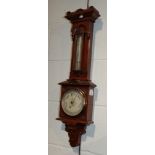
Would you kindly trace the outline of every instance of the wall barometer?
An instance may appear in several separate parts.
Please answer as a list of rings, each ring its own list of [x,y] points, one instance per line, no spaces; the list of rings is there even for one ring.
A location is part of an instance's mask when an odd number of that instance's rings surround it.
[[[65,125],[65,129],[68,133],[69,137],[69,142],[72,147],[79,146],[81,141],[81,137],[86,131],[86,126],[93,123],[92,118],[93,107],[93,103],[94,89],[97,86],[91,81],[90,77],[91,67],[92,52],[93,30],[94,23],[96,19],[100,16],[98,11],[95,7],[91,6],[86,9],[79,9],[74,12],[67,12],[65,18],[71,22],[72,26],[71,30],[72,44],[72,54],[71,61],[70,74],[69,79],[60,83],[61,87],[60,105],[59,114],[58,120],[62,121]]]

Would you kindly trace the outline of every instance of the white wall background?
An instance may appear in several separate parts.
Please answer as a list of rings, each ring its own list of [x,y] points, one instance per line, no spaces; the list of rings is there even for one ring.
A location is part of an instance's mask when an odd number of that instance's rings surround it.
[[[64,125],[59,121],[54,120],[58,117],[58,112],[60,92],[60,87],[58,83],[65,80],[69,77],[70,64],[71,52],[71,44],[70,31],[71,25],[68,20],[63,17],[67,11],[74,11],[79,8],[86,8],[86,0],[49,0],[49,62],[48,60],[49,68],[49,109],[49,140],[48,144],[49,148],[49,155],[78,155],[78,149],[77,147],[73,149],[69,146],[67,132],[64,131]],[[92,81],[98,86],[95,90],[95,95],[94,118],[94,124],[87,127],[87,132],[82,138],[81,155],[106,155],[106,119],[107,121],[106,114],[107,109],[106,102],[106,66],[107,62],[106,49],[106,0],[90,0],[90,6],[92,5],[98,9],[100,13],[101,17],[97,20],[94,26],[94,40],[93,51],[92,74]]]

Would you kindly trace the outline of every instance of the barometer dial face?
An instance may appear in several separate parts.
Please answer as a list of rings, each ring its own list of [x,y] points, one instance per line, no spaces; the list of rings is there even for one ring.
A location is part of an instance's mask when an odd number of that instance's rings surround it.
[[[80,114],[83,109],[85,105],[85,98],[84,94],[81,90],[77,89],[73,90],[75,89],[70,89],[72,90],[69,90],[63,95],[61,103],[63,111],[68,115],[71,116],[75,116],[79,114]]]

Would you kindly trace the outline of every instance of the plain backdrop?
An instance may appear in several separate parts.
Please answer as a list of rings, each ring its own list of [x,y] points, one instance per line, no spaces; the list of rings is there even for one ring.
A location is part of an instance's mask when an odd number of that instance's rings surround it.
[[[0,80],[0,154],[5,155],[15,154],[18,155],[47,155],[47,149],[48,123],[47,113],[47,90],[48,72],[47,68],[48,52],[48,10],[47,1],[43,0],[29,0],[25,1],[15,0],[0,1]],[[107,97],[108,111],[108,127],[107,129],[108,133],[107,137],[108,145],[107,155],[138,155],[155,155],[155,150],[154,146],[155,140],[155,94],[154,96],[155,88],[155,46],[154,42],[155,38],[155,22],[154,18],[155,14],[155,4],[154,0],[108,0],[108,4],[107,8],[108,12],[108,48],[107,52],[108,60],[108,65],[107,69],[108,73],[108,81],[107,85],[108,93]]]

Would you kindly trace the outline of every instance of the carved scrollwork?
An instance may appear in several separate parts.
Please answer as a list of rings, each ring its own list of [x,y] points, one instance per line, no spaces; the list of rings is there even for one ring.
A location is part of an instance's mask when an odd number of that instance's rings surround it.
[[[67,125],[66,123],[66,128],[65,129],[68,133],[70,145],[73,147],[79,146],[81,141],[81,137],[83,133],[84,134],[86,131],[86,125],[77,125],[79,124],[73,125]]]

